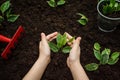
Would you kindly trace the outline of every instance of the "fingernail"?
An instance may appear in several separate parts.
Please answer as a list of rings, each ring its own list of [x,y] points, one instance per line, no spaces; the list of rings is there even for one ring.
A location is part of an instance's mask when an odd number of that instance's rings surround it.
[[[43,34],[45,33],[41,33],[41,37]]]
[[[65,34],[67,33],[66,31]]]
[[[78,37],[78,40],[81,40],[81,37]]]
[[[44,36],[46,34],[42,32],[41,35],[42,36]]]
[[[59,32],[54,32],[57,34]]]

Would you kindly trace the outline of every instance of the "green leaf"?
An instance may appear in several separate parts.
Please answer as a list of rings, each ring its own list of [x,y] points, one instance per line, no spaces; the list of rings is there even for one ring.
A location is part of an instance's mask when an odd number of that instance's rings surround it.
[[[116,8],[120,5],[118,3],[115,3],[114,7]]]
[[[8,1],[4,2],[0,7],[0,11],[1,9],[2,14],[4,14],[4,12],[8,10],[10,6],[10,1]]]
[[[57,45],[51,42],[49,42],[50,49],[54,52],[58,52],[59,50],[57,47]]]
[[[56,7],[56,4],[55,0],[49,0],[51,1],[47,1],[48,5],[51,7]]]
[[[77,22],[84,26],[84,25],[88,24],[87,23],[85,19],[79,19],[81,20],[77,20]]]
[[[62,50],[63,53],[69,53],[71,49],[71,47],[69,46],[65,46]]]
[[[61,41],[62,45],[63,47],[67,42],[67,37],[65,33],[64,33],[62,37],[62,43]]]
[[[75,37],[73,37],[67,42],[72,42],[74,39],[75,41]]]
[[[59,32],[56,39],[57,45],[57,47],[60,48],[62,47],[62,36]]]
[[[109,6],[112,7],[115,5],[116,1],[117,0],[110,0],[110,2]]]
[[[103,8],[102,12],[103,10],[103,14],[107,14],[109,10],[108,9],[109,6],[107,5],[105,6],[104,4]]]
[[[85,19],[86,21],[87,22],[88,22],[88,18],[83,14],[81,13],[77,13],[77,15],[81,16],[81,19]]]
[[[120,11],[120,2],[117,8],[117,11]]]
[[[77,13],[77,15],[82,16],[80,17],[85,16],[81,13]]]
[[[88,20],[88,19],[85,15],[80,18],[84,20],[85,20],[87,24]]]
[[[107,4],[108,5],[104,5],[103,8],[102,12],[103,10],[103,14],[113,13],[111,12],[113,12],[113,8],[111,7]]]
[[[7,19],[9,22],[14,22],[18,19],[19,15],[16,15],[12,14],[8,16]]]
[[[120,53],[119,52],[115,52],[111,55],[111,59],[116,60],[120,55]]]
[[[59,0],[57,3],[58,6],[65,4],[65,0]]]
[[[103,6],[103,10],[102,8],[103,14],[112,14],[114,12],[120,11],[120,3],[118,1],[114,0],[110,0],[106,2],[110,2],[108,3],[104,5]]]
[[[119,2],[117,7],[114,7],[117,9],[114,11],[120,11],[120,4]]]
[[[94,55],[96,58],[96,59],[100,61],[101,59],[101,55],[99,50],[93,49],[94,53]]]
[[[94,71],[98,69],[99,65],[95,63],[92,63],[85,65],[85,69],[88,71]]]
[[[4,20],[4,19],[1,15],[0,18],[0,25]]]
[[[102,54],[101,57],[100,63],[103,64],[103,65],[108,63],[109,58],[109,54]]]
[[[82,25],[86,25],[88,21],[88,18],[84,15],[80,13],[78,13],[76,14],[82,17],[78,20],[77,21]]]
[[[94,45],[94,49],[99,50],[101,49],[99,48],[101,48],[99,43],[96,42]]]
[[[62,36],[59,32],[56,39],[57,44],[58,43],[60,43],[62,39]]]
[[[111,57],[108,61],[109,66],[110,65],[113,65],[118,62],[119,58],[116,58],[114,61]]]
[[[9,17],[11,12],[11,8],[6,12],[6,16]]]
[[[60,48],[64,46],[67,42],[67,37],[65,33],[63,34],[65,35],[61,35],[60,32],[57,36],[56,40],[58,48]]]
[[[102,51],[102,55],[106,54],[109,55],[110,55],[111,50],[106,48]]]

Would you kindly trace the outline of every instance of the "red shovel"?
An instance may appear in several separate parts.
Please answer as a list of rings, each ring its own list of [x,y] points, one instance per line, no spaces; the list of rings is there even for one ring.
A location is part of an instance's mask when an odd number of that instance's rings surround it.
[[[7,42],[8,44],[4,50],[1,55],[3,59],[8,59],[7,55],[11,53],[11,49],[15,47],[15,45],[20,37],[21,37],[21,35],[24,31],[23,27],[21,26],[19,26],[19,27],[14,35],[11,39],[6,37],[2,35],[0,35],[0,41],[3,42]]]

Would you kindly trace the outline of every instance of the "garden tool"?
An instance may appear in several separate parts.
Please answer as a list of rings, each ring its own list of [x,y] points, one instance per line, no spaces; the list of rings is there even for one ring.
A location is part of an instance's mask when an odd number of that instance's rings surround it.
[[[16,43],[17,43],[19,38],[21,37],[23,32],[24,32],[24,30],[22,26],[19,26],[19,27],[14,35],[11,39],[2,35],[0,35],[0,42],[7,42],[8,43],[1,55],[3,59],[8,59],[8,54],[12,53],[11,52],[11,49],[15,48]]]

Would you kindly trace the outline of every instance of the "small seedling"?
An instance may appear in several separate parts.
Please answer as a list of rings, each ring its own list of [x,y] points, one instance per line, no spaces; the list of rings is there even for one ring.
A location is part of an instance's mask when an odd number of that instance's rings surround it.
[[[0,13],[1,11],[0,20],[0,24],[5,20],[7,20],[9,22],[14,22],[18,19],[19,15],[11,14],[11,10],[10,6],[11,4],[9,0],[5,2],[0,6]]]
[[[109,1],[110,2],[104,5],[103,6],[103,10],[102,8],[103,14],[113,14],[111,13],[120,11],[120,3],[115,0],[110,0]],[[105,0],[107,1],[108,1],[108,0]]]
[[[76,14],[82,17],[78,20],[76,21],[79,23],[84,26],[85,25],[87,24],[88,20],[88,18],[84,15],[80,13],[78,13]]]
[[[64,4],[65,4],[66,1],[64,0],[60,0],[57,2],[54,0],[50,0],[46,2],[48,3],[50,7],[55,7],[60,6]]]
[[[119,61],[120,52],[113,52],[111,55],[111,50],[107,48],[105,48],[102,52],[100,51],[101,47],[99,43],[95,43],[94,46],[94,50],[93,48],[95,58],[99,61],[99,64],[96,63],[92,63],[85,65],[86,70],[90,71],[94,71],[98,69],[100,65],[106,65],[104,64],[113,65],[116,63],[117,63],[118,59]]]
[[[60,50],[64,53],[69,53],[71,49],[71,47],[66,45],[67,43],[68,42],[72,42],[75,38],[74,37],[72,38],[68,41],[67,41],[67,37],[65,33],[62,35],[59,33],[57,36],[56,40],[56,44],[52,42],[49,42],[50,49],[54,52],[55,52],[55,53],[60,51]]]

